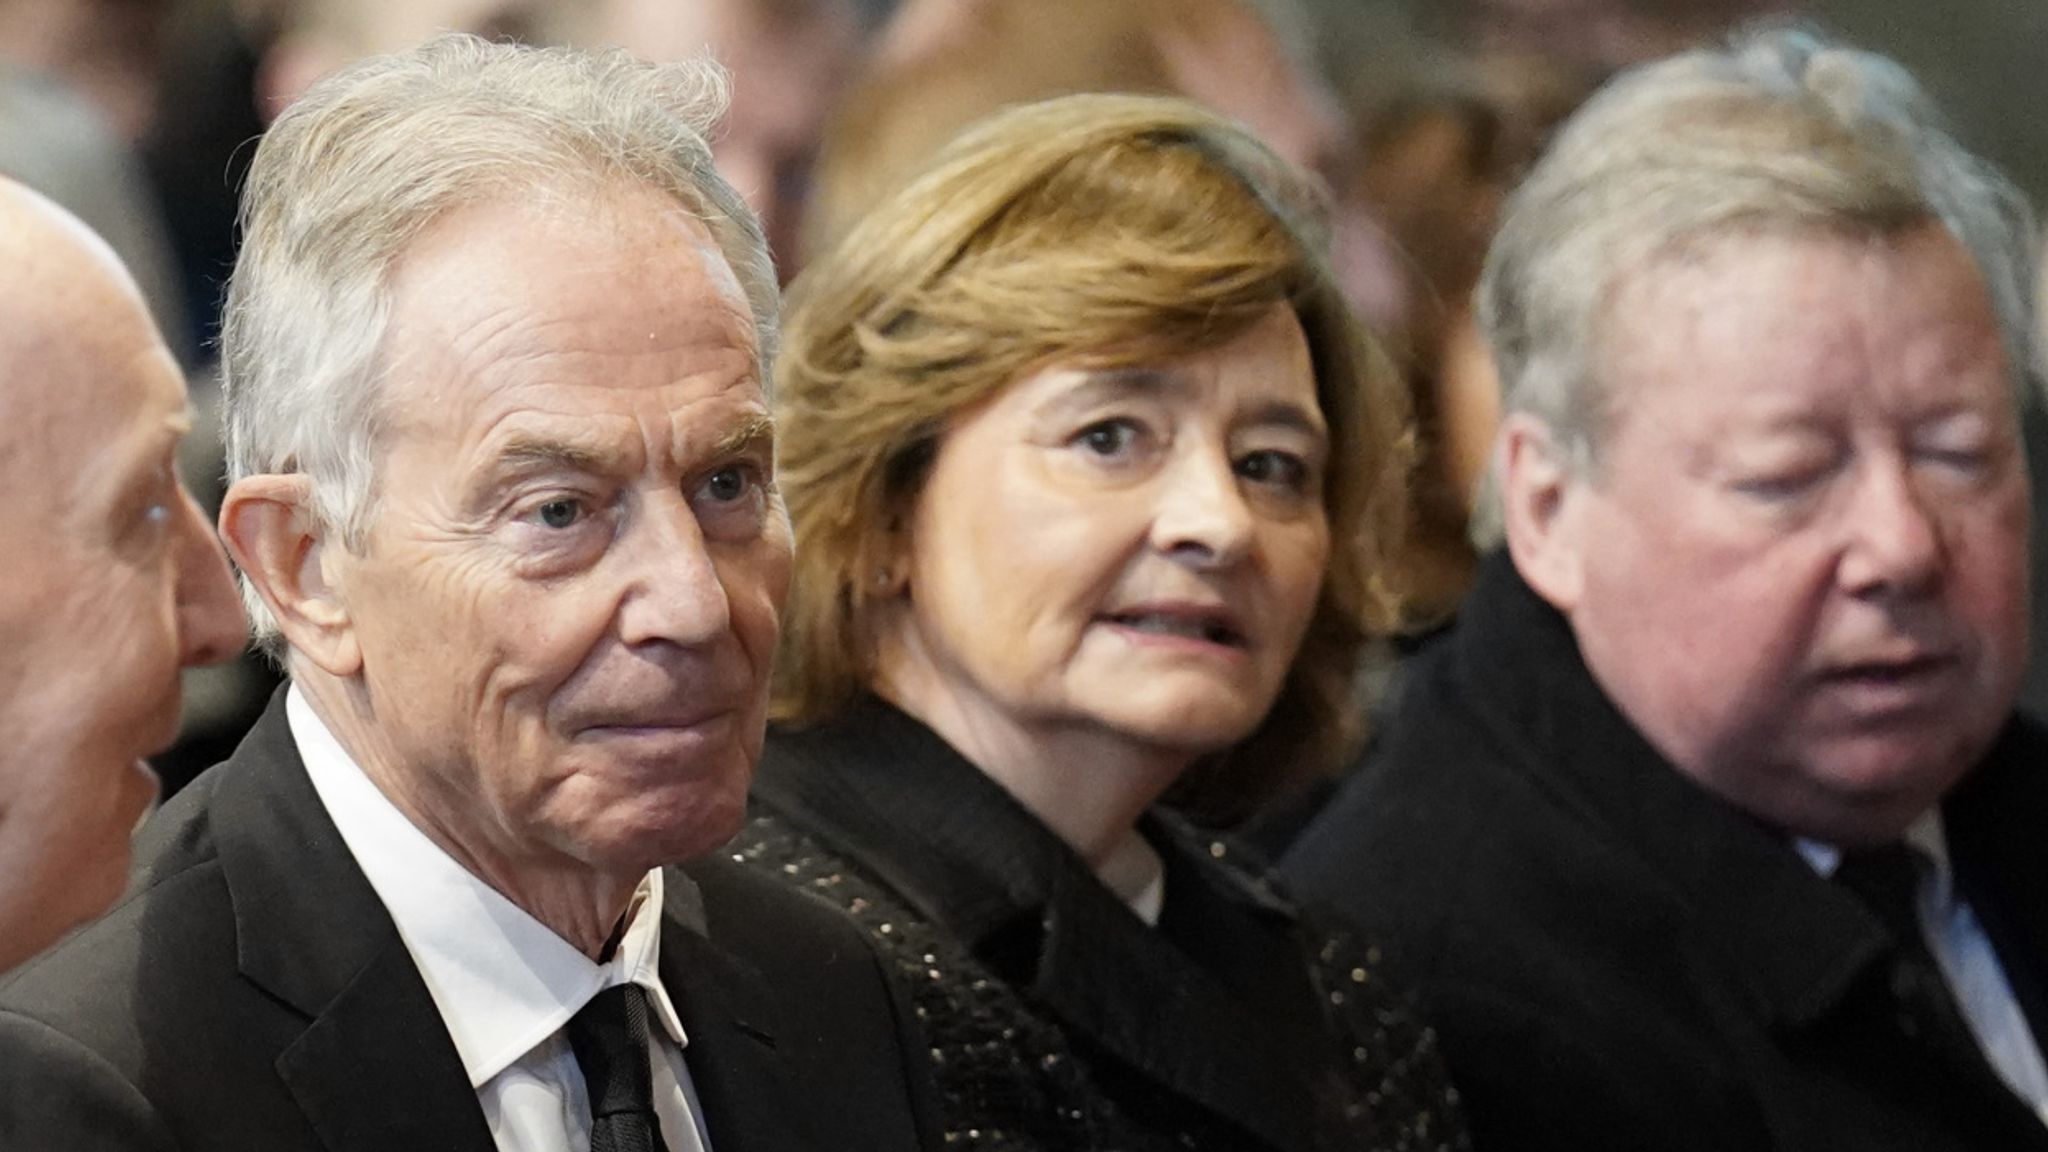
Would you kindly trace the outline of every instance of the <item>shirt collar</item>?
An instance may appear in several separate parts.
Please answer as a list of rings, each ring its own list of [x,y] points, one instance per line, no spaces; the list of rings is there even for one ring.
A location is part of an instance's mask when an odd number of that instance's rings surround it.
[[[287,722],[315,789],[356,862],[393,919],[445,1023],[474,1088],[483,1086],[557,1031],[599,990],[630,982],[646,990],[655,1018],[679,1048],[688,1044],[680,1019],[658,976],[664,884],[658,868],[643,877],[629,905],[626,930],[612,959],[599,965],[455,861],[418,828],[366,776],[295,685],[286,697]]]
[[[1945,903],[1952,888],[1952,873],[1942,814],[1938,808],[1933,808],[1923,814],[1908,828],[1903,837],[1904,842],[1932,866],[1930,870],[1939,902]],[[1825,842],[1799,837],[1794,843],[1797,850],[1816,874],[1824,878],[1832,878],[1842,860],[1842,848]]]

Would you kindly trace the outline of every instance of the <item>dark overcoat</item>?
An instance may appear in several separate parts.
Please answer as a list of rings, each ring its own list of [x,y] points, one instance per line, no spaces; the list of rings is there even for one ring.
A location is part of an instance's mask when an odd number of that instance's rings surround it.
[[[1482,1148],[1501,1150],[1784,1152],[2023,1152],[2048,1148],[2048,1129],[1971,1047],[1944,1046],[1898,993],[1909,955],[1863,902],[1813,871],[1784,832],[1763,825],[1693,783],[1660,757],[1603,693],[1582,660],[1568,624],[1498,554],[1488,559],[1446,648],[1420,662],[1382,747],[1292,848],[1281,869],[1305,894],[1327,901],[1381,941],[1420,989]],[[2039,1036],[2048,1022],[2040,979],[2048,952],[2048,740],[2034,723],[2016,718],[1943,809],[1957,881],[1987,928]]]
[[[1161,811],[1148,816],[1140,828],[1164,860],[1164,905],[1156,929],[1147,927],[1060,838],[930,730],[872,697],[834,723],[796,731],[772,729],[756,783],[754,817],[735,852],[765,875],[830,897],[857,917],[909,982],[933,1052],[949,1147],[989,1149],[1242,1150],[1246,1152],[1459,1148],[1466,1141],[1430,1035],[1386,986],[1375,952],[1309,926],[1255,864]]]

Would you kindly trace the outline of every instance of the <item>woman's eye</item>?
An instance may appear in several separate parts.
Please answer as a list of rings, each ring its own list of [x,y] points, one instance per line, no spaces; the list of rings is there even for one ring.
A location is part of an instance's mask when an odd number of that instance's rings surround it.
[[[1291,453],[1277,450],[1264,450],[1249,453],[1238,461],[1237,470],[1240,476],[1253,483],[1279,487],[1292,491],[1300,491],[1306,488],[1309,476],[1309,467],[1303,459]]]
[[[571,527],[584,518],[585,508],[582,501],[569,498],[558,498],[539,505],[535,512],[535,518],[545,527],[558,530]]]
[[[1131,421],[1119,419],[1099,422],[1083,429],[1074,437],[1074,443],[1094,454],[1105,457],[1113,457],[1123,455],[1129,451],[1138,437],[1138,428]]]

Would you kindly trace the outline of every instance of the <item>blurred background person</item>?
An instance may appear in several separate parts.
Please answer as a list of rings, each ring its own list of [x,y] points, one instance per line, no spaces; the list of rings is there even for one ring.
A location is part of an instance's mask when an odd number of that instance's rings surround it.
[[[816,261],[792,289],[777,383],[782,475],[799,549],[753,821],[732,850],[769,876],[837,900],[868,928],[914,986],[955,1141],[1013,1148],[1460,1148],[1464,1136],[1427,1032],[1409,1019],[1370,950],[1326,933],[1202,825],[1231,825],[1288,781],[1339,763],[1356,744],[1355,674],[1362,645],[1395,620],[1396,600],[1380,579],[1405,505],[1404,402],[1396,379],[1350,315],[1329,269],[1314,188],[1237,126],[1178,99],[1080,95],[1014,109],[969,130]]]
[[[271,31],[258,75],[259,110],[270,121],[317,80],[356,60],[408,49],[444,32],[465,32],[491,40],[540,45],[560,43],[574,35],[592,0],[273,0],[264,11]]]
[[[116,136],[131,145],[146,137],[159,113],[156,94],[162,79],[163,47],[178,0],[0,0],[0,57],[24,69],[62,80],[94,105]]]
[[[866,37],[865,16],[856,0],[600,0],[599,39],[650,60],[673,60],[707,50],[733,75],[734,103],[711,143],[718,167],[760,216],[783,282],[793,279],[799,267],[798,229],[810,187],[812,169],[827,117],[863,55]]]
[[[137,285],[160,333],[181,364],[191,364],[197,352],[188,340],[173,252],[139,153],[112,126],[100,109],[60,78],[0,60],[0,172],[47,197],[81,219],[111,247]]]
[[[1498,383],[1472,315],[1472,294],[1504,200],[1559,125],[1596,86],[1598,74],[1537,56],[1493,54],[1445,61],[1438,71],[1412,82],[1361,122],[1351,194],[1365,201],[1385,224],[1406,276],[1402,322],[1384,334],[1410,385],[1420,450],[1405,563],[1409,570],[1408,623],[1424,629],[1450,617],[1470,585],[1478,557],[1470,539],[1470,513],[1489,463],[1498,418]]]
[[[1799,0],[1467,0],[1453,18],[1462,21],[1470,41],[1483,51],[1531,54],[1611,70],[1673,54],[1712,40],[1744,21],[1792,12]]]
[[[1478,289],[1479,318],[1504,383],[1494,543],[1443,651],[1407,688],[1385,742],[1285,859],[1303,891],[1340,906],[1419,981],[1483,1146],[1517,1149],[2047,1149],[2048,861],[2038,846],[2048,815],[2048,731],[2013,710],[2026,656],[2028,481],[2019,414],[2038,384],[2031,316],[2033,220],[2019,192],[1953,140],[1913,80],[1889,60],[1781,29],[1625,72],[1577,112],[1509,204]]]
[[[1069,93],[1114,92],[1183,95],[1244,123],[1280,155],[1337,189],[1351,160],[1344,117],[1311,57],[1312,27],[1286,0],[907,0],[884,31],[872,65],[854,85],[828,127],[804,242],[815,249],[829,244],[884,195],[894,190],[961,128],[1003,107]],[[1361,205],[1335,217],[1336,271],[1356,306],[1373,321],[1390,321],[1401,309],[1399,276],[1383,237]]]
[[[189,341],[177,284],[177,266],[138,149],[158,121],[157,90],[164,79],[163,48],[176,4],[171,0],[0,0],[0,171],[52,199],[82,220],[112,247],[141,290],[162,335],[181,363],[192,364],[198,349]]]
[[[176,476],[174,457],[189,417],[183,378],[116,255],[73,216],[19,184],[0,177],[0,477],[17,504],[0,528],[0,554],[7,557],[6,579],[0,581],[0,721],[9,737],[0,772],[0,969],[11,969],[114,901],[126,879],[130,833],[155,797],[155,783],[141,759],[161,749],[177,731],[180,668],[221,659],[241,648],[245,630],[221,548]]]

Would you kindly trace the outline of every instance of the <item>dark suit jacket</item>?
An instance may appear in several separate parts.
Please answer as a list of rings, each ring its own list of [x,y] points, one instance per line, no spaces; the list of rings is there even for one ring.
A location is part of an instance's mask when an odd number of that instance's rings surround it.
[[[1233,1152],[1282,1152],[1456,1149],[1466,1140],[1431,1037],[1382,978],[1375,956],[1315,927],[1265,881],[1263,869],[1162,811],[1140,826],[1165,861],[1165,901],[1157,929],[1147,928],[1058,836],[928,728],[880,700],[867,699],[837,722],[797,731],[772,728],[754,793],[756,816],[735,847],[762,874],[824,893],[849,909],[912,982],[945,1102],[949,1147],[1059,1150],[1227,1149]]]
[[[1306,893],[1333,902],[1384,943],[1421,987],[1482,1149],[1884,1150],[2048,1150],[2048,1131],[1972,1049],[1944,1049],[1911,1017],[1892,985],[1899,949],[1882,922],[1851,894],[1815,875],[1782,832],[1764,827],[1689,781],[1661,758],[1608,700],[1584,665],[1566,621],[1525,586],[1503,555],[1489,558],[1449,645],[1410,685],[1383,747],[1295,846],[1281,868]],[[2039,964],[2048,954],[2048,740],[2019,720],[1945,807],[1957,879],[1988,927],[2024,1001],[2038,1008]]]
[[[279,695],[238,751],[159,812],[142,835],[131,892],[115,910],[13,977],[0,991],[0,1148],[11,1152],[86,1152],[177,1149],[202,1152],[491,1152],[493,1143],[457,1053],[398,932],[317,798],[288,732]],[[717,1152],[916,1148],[930,1131],[923,1047],[894,986],[857,930],[827,907],[765,883],[722,859],[668,870],[661,971],[688,1032],[687,1060]]]

